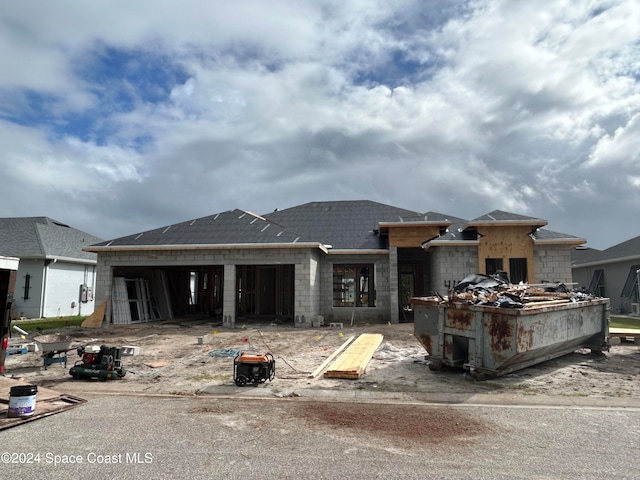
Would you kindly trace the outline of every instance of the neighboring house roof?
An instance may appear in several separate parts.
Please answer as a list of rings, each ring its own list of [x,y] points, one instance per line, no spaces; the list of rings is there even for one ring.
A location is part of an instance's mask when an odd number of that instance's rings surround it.
[[[640,236],[639,236],[608,248],[602,251],[588,248],[586,249],[574,249],[572,252],[572,266],[577,267],[589,265],[595,265],[601,263],[612,263],[618,261],[622,261],[636,259],[640,258]]]
[[[0,254],[20,258],[64,259],[73,260],[85,260],[91,262],[96,262],[96,255],[82,250],[83,248],[102,240],[100,238],[89,234],[47,217],[17,217],[13,218],[0,218]]]

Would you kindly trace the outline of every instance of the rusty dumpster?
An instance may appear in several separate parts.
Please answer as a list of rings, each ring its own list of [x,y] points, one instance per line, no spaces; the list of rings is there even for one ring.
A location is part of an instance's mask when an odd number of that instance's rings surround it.
[[[499,376],[570,353],[581,348],[588,348],[597,352],[608,351],[610,345],[609,334],[610,312],[608,298],[601,298],[555,305],[535,306],[524,308],[505,308],[493,306],[441,302],[429,297],[411,299],[414,315],[414,335],[426,350],[430,370],[436,370],[444,366],[461,367],[478,378]]]

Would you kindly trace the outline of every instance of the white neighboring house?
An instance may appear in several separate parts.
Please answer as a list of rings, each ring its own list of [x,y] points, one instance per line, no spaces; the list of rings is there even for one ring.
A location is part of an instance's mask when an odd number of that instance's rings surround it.
[[[94,310],[93,292],[95,291],[96,254],[81,250],[85,247],[102,240],[101,239],[46,217],[18,217],[14,218],[0,218],[0,255],[20,258],[16,281],[12,317],[39,318],[82,315],[90,315]]]

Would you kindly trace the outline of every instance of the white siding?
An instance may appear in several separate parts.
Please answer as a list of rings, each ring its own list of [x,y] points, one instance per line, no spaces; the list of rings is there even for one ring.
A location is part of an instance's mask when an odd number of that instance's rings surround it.
[[[44,296],[42,317],[50,317],[84,315],[90,315],[94,310],[94,300],[84,303],[80,301],[80,286],[86,283],[90,288],[94,289],[95,280],[94,267],[90,265],[62,262],[58,261],[49,264],[46,270],[46,284]]]
[[[16,280],[14,296],[14,309],[11,315],[15,318],[25,317],[28,318],[39,318],[41,315],[41,308],[43,277],[44,260],[24,259],[20,259]],[[25,299],[25,287],[27,276],[29,274],[29,287],[27,297]]]

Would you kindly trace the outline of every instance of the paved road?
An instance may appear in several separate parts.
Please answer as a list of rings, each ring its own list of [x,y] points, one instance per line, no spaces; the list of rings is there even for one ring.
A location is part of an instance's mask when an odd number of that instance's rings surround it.
[[[74,409],[2,431],[0,474],[1,478],[48,479],[222,478],[227,479],[463,479],[522,479],[639,478],[640,408],[625,408],[471,405],[460,406],[345,402],[332,403],[301,398],[262,400],[249,398],[97,396],[85,396],[90,402]]]

